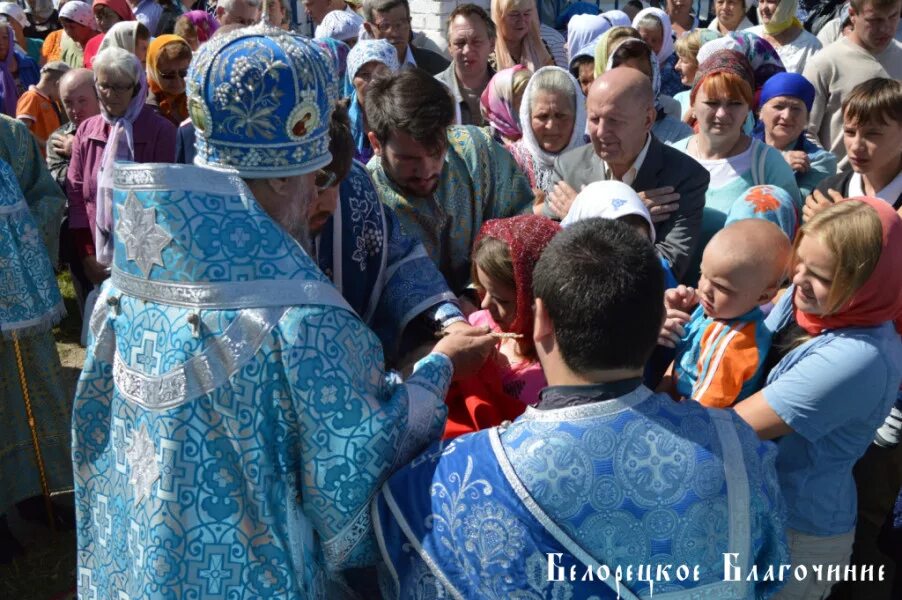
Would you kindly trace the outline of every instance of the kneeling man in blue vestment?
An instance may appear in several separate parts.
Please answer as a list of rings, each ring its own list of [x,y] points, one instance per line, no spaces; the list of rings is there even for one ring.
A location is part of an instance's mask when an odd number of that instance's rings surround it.
[[[380,582],[386,597],[515,598],[757,598],[773,595],[781,583],[745,577],[751,570],[764,574],[770,566],[788,562],[782,502],[774,466],[775,446],[763,441],[731,411],[706,408],[693,401],[678,403],[641,385],[643,366],[655,345],[663,315],[663,278],[651,244],[622,223],[592,218],[563,231],[549,244],[534,270],[535,347],[549,384],[538,402],[514,422],[435,445],[387,481],[373,506],[374,526],[384,561]]]

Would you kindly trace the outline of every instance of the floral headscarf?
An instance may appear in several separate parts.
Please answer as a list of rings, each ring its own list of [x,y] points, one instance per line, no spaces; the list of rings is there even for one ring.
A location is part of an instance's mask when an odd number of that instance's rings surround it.
[[[477,246],[485,236],[497,239],[507,244],[513,267],[513,277],[516,288],[516,314],[508,332],[524,335],[520,346],[532,347],[534,313],[533,308],[534,298],[532,288],[533,270],[543,251],[561,228],[559,224],[545,217],[536,215],[522,215],[504,219],[493,219],[485,222],[481,228],[475,242]]]
[[[743,54],[751,66],[754,74],[753,85],[756,95],[771,76],[786,71],[781,59],[771,44],[761,37],[745,31],[731,32],[719,38],[704,44],[699,51],[697,59],[700,64],[716,52],[723,50],[732,50]]]
[[[844,306],[831,315],[817,315],[794,309],[795,322],[811,335],[817,335],[826,330],[848,327],[862,327],[875,326],[888,321],[893,321],[898,332],[902,334],[902,296],[899,292],[902,287],[902,220],[889,203],[879,198],[867,197],[855,197],[846,200],[863,202],[876,211],[881,222],[883,231],[883,242],[881,254],[873,271],[869,278]]]
[[[666,62],[674,52],[674,43],[673,32],[670,18],[668,14],[659,8],[649,7],[638,12],[632,23],[633,27],[638,30],[639,24],[643,18],[650,15],[655,17],[662,23],[662,35],[663,41],[661,50],[655,54],[660,65]]]
[[[792,241],[795,237],[799,221],[795,203],[791,195],[781,187],[768,185],[759,185],[750,188],[740,195],[730,208],[724,227],[736,221],[752,218],[767,220],[777,225],[788,237]]]
[[[550,194],[552,188],[553,166],[554,161],[561,153],[584,144],[584,133],[586,129],[586,118],[585,99],[578,81],[568,72],[560,67],[548,66],[540,69],[534,74],[527,85],[523,95],[520,108],[519,121],[522,127],[522,138],[511,147],[512,154],[527,152],[532,166],[531,179],[532,185]],[[572,83],[575,103],[574,112],[574,124],[570,138],[566,146],[556,154],[552,154],[542,149],[531,127],[532,101],[536,93],[541,90],[537,84],[543,73],[550,73],[555,71],[562,73]]]
[[[517,71],[527,71],[528,69],[520,64],[515,66],[498,72],[492,77],[481,96],[481,111],[485,120],[490,124],[492,130],[511,140],[518,140],[522,135],[521,124],[519,120],[519,116],[514,110],[513,76]]]
[[[743,53],[732,50],[720,50],[708,56],[699,66],[694,85],[690,93],[690,103],[694,104],[696,96],[705,78],[716,73],[731,73],[750,83],[754,89],[755,76],[751,65]]]

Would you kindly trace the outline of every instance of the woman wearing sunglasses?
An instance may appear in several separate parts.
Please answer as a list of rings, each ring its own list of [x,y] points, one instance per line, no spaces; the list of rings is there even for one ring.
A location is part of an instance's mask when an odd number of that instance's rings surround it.
[[[147,79],[149,90],[147,103],[158,107],[158,113],[177,126],[188,117],[185,79],[192,56],[191,48],[185,40],[179,36],[170,34],[157,37],[150,43],[146,58]]]

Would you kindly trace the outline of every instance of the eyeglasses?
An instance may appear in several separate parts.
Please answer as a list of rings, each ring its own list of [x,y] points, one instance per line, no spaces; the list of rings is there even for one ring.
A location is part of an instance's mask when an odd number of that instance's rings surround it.
[[[158,74],[160,79],[176,79],[177,77],[183,79],[187,76],[189,70],[185,69],[171,72],[161,72]]]
[[[315,172],[315,185],[318,193],[320,193],[334,186],[337,181],[337,176],[334,172],[323,169],[321,169]]]
[[[97,88],[100,92],[107,93],[111,93],[122,94],[128,92],[134,91],[138,86],[130,84],[116,85],[98,83]]]
[[[410,28],[411,17],[408,17],[395,22],[382,21],[380,22],[374,22],[373,24],[380,33],[385,34],[393,30],[397,30],[402,31]]]

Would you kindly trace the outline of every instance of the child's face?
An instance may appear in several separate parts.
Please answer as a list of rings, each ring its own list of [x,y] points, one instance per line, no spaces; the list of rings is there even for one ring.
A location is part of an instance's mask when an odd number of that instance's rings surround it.
[[[828,312],[829,305],[829,294],[832,287],[833,274],[836,266],[836,257],[818,238],[811,236],[804,236],[799,244],[796,252],[793,282],[796,286],[794,296],[795,306],[803,312],[816,315],[822,315]]]
[[[754,267],[743,266],[728,253],[718,251],[717,246],[709,246],[704,252],[701,267],[701,275],[697,289],[700,302],[706,314],[712,318],[726,320],[739,317],[758,305],[769,300],[768,288],[771,283],[764,272],[767,268],[767,260]]]
[[[899,157],[899,149],[902,145],[902,123],[891,121],[887,123],[882,123],[878,121],[863,124],[851,122],[846,119],[843,132],[844,143],[850,164],[855,172],[866,174],[879,172],[884,166],[893,166],[898,165]]]
[[[495,323],[504,331],[508,331],[516,317],[516,290],[490,277],[477,265],[477,282],[482,300],[479,308],[488,310]]]

